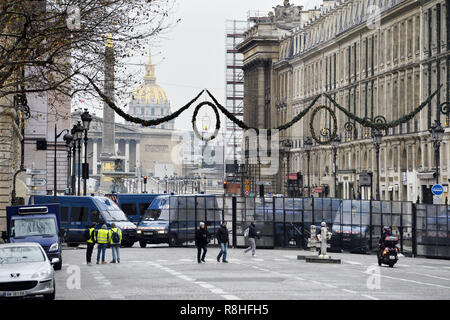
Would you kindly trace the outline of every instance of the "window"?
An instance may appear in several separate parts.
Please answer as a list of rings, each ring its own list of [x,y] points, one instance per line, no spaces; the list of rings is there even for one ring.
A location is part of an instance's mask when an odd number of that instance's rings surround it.
[[[151,110],[151,115],[155,115],[155,110],[153,107]]]
[[[136,203],[123,203],[121,208],[124,213],[128,216],[132,216],[137,215],[137,208]]]
[[[71,214],[70,218],[71,218],[70,222],[86,222],[88,219],[88,208],[86,207],[72,207]]]
[[[140,215],[143,216],[150,205],[152,203],[140,203],[139,206],[140,211]]]
[[[61,222],[67,222],[69,221],[68,217],[68,213],[69,213],[68,207],[61,207],[60,216],[61,214]]]

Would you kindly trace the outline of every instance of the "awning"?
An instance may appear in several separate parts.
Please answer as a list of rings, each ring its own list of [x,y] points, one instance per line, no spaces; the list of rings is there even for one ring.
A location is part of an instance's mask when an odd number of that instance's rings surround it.
[[[432,171],[430,172],[425,172],[417,173],[417,175],[418,179],[425,180],[435,179],[434,178],[434,172]]]

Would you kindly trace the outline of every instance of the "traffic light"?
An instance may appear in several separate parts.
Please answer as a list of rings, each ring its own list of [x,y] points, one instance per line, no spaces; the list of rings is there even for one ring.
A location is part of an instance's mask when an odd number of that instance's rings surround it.
[[[224,191],[225,190],[227,189],[227,181],[224,181],[223,184]]]
[[[144,184],[147,184],[147,176],[145,176],[143,177],[144,181],[143,180]]]

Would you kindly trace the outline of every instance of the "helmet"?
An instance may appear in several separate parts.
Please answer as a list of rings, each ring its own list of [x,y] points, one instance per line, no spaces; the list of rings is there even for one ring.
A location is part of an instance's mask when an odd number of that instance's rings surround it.
[[[321,225],[322,227],[326,227],[326,222],[322,222]]]
[[[389,226],[384,226],[383,229],[384,232],[391,232],[391,230]]]

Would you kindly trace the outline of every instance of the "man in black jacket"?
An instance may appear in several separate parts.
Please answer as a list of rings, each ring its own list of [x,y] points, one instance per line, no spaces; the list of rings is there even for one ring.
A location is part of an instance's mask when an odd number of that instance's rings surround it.
[[[218,241],[221,248],[221,249],[217,257],[217,261],[220,262],[220,259],[223,254],[223,258],[222,262],[225,263],[229,263],[226,259],[227,253],[227,248],[229,240],[229,236],[227,226],[226,228],[227,222],[223,221],[219,229],[218,229],[216,233],[216,237]]]
[[[256,231],[256,227],[255,222],[251,222],[250,226],[247,228],[249,228],[248,235],[249,247],[243,251],[246,253],[251,250],[252,250],[252,256],[255,256],[256,246],[256,238],[260,239],[259,238],[259,231]]]
[[[198,263],[205,262],[205,258],[207,250],[207,246],[210,234],[207,229],[205,223],[201,222],[200,223],[200,228],[196,230],[195,240],[195,244],[197,248],[197,257]],[[201,256],[201,252],[203,248],[203,253]]]

